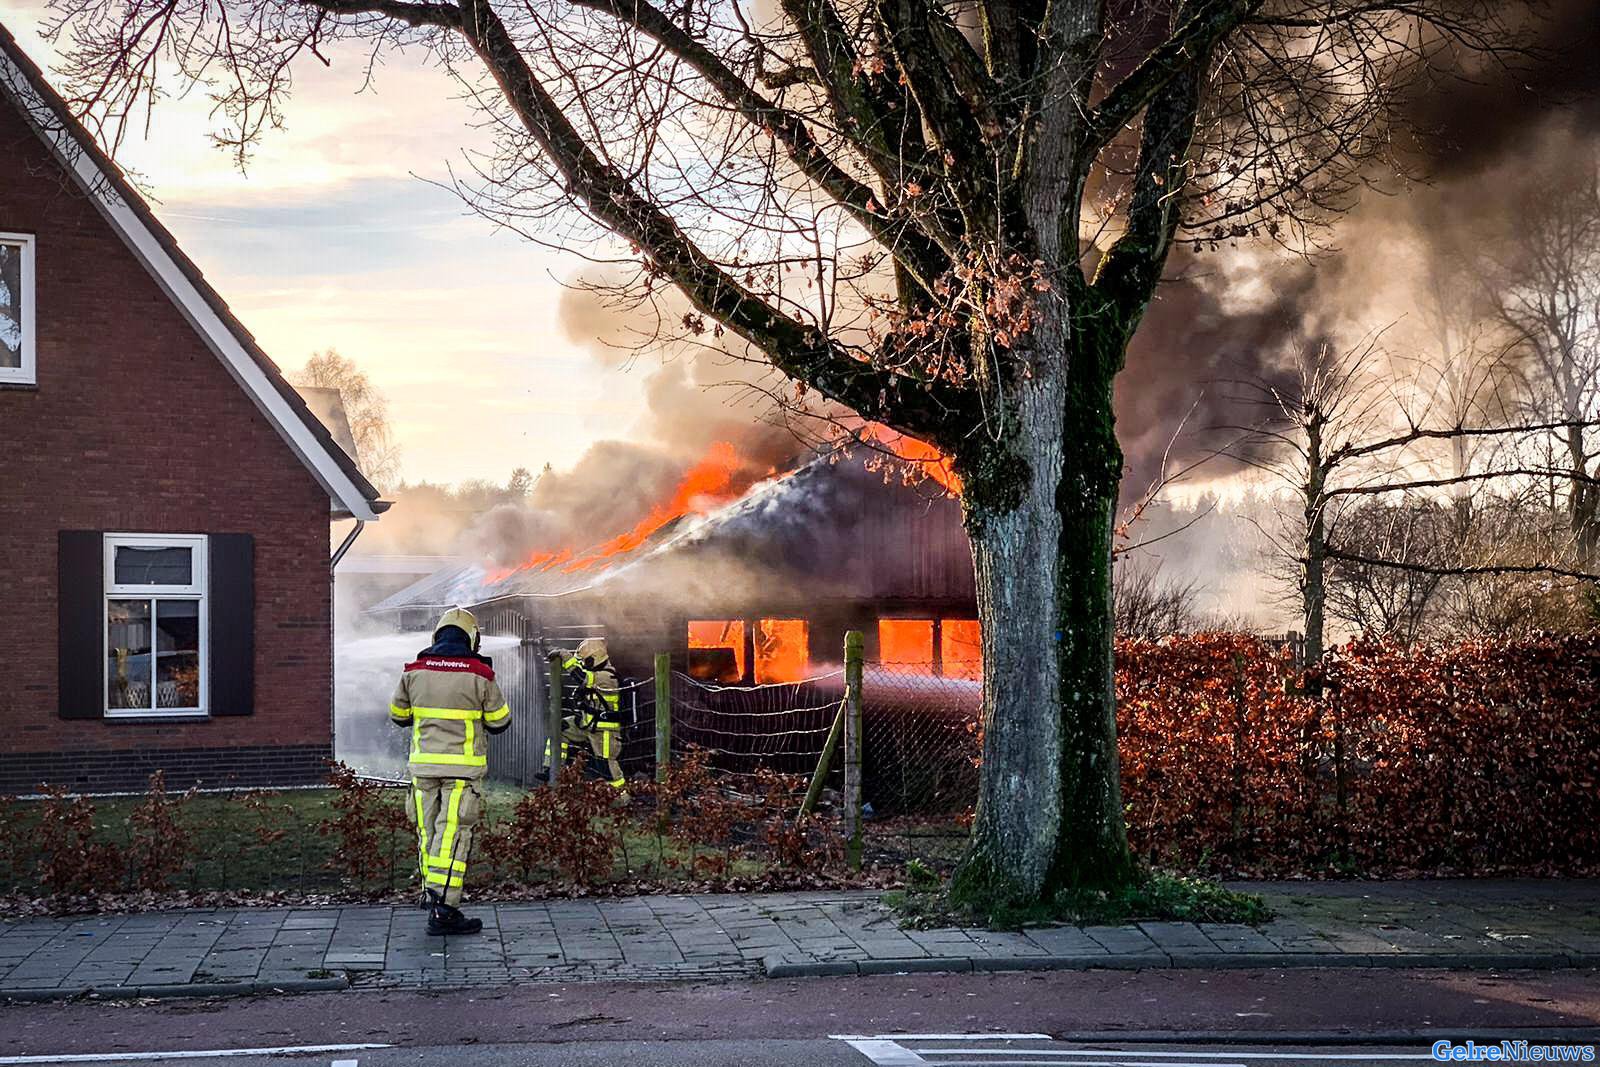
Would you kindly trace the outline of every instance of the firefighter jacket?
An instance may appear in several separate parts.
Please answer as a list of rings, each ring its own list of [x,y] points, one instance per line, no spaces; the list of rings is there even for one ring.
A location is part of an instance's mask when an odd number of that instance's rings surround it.
[[[581,643],[576,653],[564,662],[563,668],[579,686],[577,726],[584,730],[592,730],[596,720],[604,719],[614,723],[620,723],[620,682],[614,669],[610,664],[604,639],[590,638]]]
[[[469,647],[441,641],[419,654],[416,660],[406,665],[392,699],[390,711],[393,723],[411,728],[409,766],[412,777],[478,779],[487,773],[485,733],[498,733],[510,726],[510,709],[496,681],[491,661],[472,652]]]

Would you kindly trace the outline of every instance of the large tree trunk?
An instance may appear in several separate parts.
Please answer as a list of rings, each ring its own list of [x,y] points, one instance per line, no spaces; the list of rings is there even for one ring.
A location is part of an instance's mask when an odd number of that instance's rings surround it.
[[[1064,356],[1039,363],[1064,370],[1028,379],[1018,388],[1004,435],[987,450],[960,461],[984,638],[984,765],[972,842],[950,885],[954,901],[980,906],[1037,901],[1064,887],[1116,885],[1128,881],[1135,869],[1125,840],[1116,739],[1110,566],[1121,458],[1114,431],[1111,384],[1121,351],[1105,353],[1085,338],[1069,337],[1064,321],[1041,323],[1035,341],[1065,350]]]
[[[1057,510],[1062,520],[1057,565],[1059,596],[1054,637],[1059,665],[1058,695],[1062,742],[1060,831],[1048,885],[1053,888],[1108,887],[1126,883],[1135,873],[1128,847],[1120,783],[1114,680],[1115,623],[1111,593],[1112,550],[1123,458],[1115,435],[1112,401],[1113,374],[1121,362],[1121,350],[1104,351],[1090,338],[1082,338],[1072,356],[1064,402],[1064,427],[1071,441],[1057,493]]]
[[[978,606],[983,638],[983,765],[973,833],[968,851],[951,882],[951,899],[977,907],[1039,899],[1056,849],[1059,818],[1060,717],[1055,695],[1058,689],[1055,631],[1059,610],[1056,559],[1062,529],[1055,498],[1062,464],[1061,382],[1048,376],[1025,381],[1017,388],[1002,437],[958,461],[975,567]]]

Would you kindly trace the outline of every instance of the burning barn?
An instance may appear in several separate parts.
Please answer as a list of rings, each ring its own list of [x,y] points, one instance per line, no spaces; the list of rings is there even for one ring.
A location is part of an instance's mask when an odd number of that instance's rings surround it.
[[[491,629],[558,646],[565,635],[598,632],[606,635],[622,672],[645,678],[655,652],[671,652],[675,668],[698,680],[725,685],[756,685],[802,679],[839,660],[845,631],[858,628],[867,635],[868,659],[919,667],[938,677],[977,678],[979,653],[971,556],[957,503],[935,479],[920,477],[919,466],[864,449],[818,457],[791,472],[760,482],[727,504],[697,513],[694,484],[729,457],[716,448],[634,529],[595,546],[549,548],[508,569],[472,563],[442,570],[379,602],[367,613],[402,630],[423,630],[449,605],[471,606]]]
[[[731,485],[722,474],[737,458],[720,444],[631,530],[587,549],[543,549],[511,568],[472,564],[443,570],[380,602],[368,613],[400,629],[424,632],[447,606],[471,606],[488,632],[520,639],[496,650],[496,665],[526,740],[491,754],[491,774],[527,783],[543,764],[543,656],[591,634],[604,634],[627,685],[624,765],[631,775],[648,769],[654,758],[653,659],[664,651],[672,656],[672,749],[708,748],[721,770],[740,773],[758,768],[805,775],[814,768],[843,693],[841,657],[847,630],[864,632],[868,666],[865,752],[869,791],[879,810],[966,810],[973,797],[972,731],[979,703],[981,660],[970,549],[955,499],[915,456],[901,461],[868,449],[816,458],[785,475],[768,478],[712,508],[699,488]]]

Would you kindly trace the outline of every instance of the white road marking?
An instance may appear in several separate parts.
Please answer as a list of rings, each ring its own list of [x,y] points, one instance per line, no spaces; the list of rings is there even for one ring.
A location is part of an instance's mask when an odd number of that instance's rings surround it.
[[[1097,1057],[1114,1056],[1126,1058],[1155,1057],[1170,1059],[1232,1060],[1237,1059],[1294,1059],[1356,1061],[1435,1060],[1429,1053],[1312,1053],[1232,1051],[1218,1052],[1192,1050],[1176,1051],[1088,1049],[1054,1050],[999,1050],[964,1048],[931,1049],[923,1048],[916,1051],[921,1055],[998,1056],[1025,1054],[1052,1057]]]
[[[358,1061],[354,1059],[343,1059],[333,1061],[330,1067],[358,1067]]]
[[[895,1040],[852,1037],[834,1037],[849,1044],[877,1067],[917,1067],[929,1063],[913,1052],[903,1047]]]
[[[931,1041],[1021,1040],[1036,1041],[1052,1040],[1050,1035],[1041,1033],[956,1033],[921,1034],[896,1033],[875,1035],[830,1035],[830,1039],[848,1042],[854,1040]]]
[[[1054,1041],[1045,1034],[955,1034],[921,1035],[896,1034],[892,1035],[833,1035],[833,1039],[848,1043],[877,1067],[1246,1067],[1245,1062],[1265,1060],[1372,1061],[1432,1060],[1427,1053],[1332,1053],[1169,1050],[1082,1048],[1075,1049],[1010,1047],[990,1048],[977,1047],[978,1042]]]
[[[0,1057],[0,1067],[14,1067],[18,1065],[92,1063],[116,1063],[132,1061],[159,1061],[212,1058],[329,1053],[373,1050],[394,1047],[386,1044],[331,1044],[311,1046],[288,1046],[241,1049],[46,1055]],[[356,1060],[339,1061],[354,1065]]]

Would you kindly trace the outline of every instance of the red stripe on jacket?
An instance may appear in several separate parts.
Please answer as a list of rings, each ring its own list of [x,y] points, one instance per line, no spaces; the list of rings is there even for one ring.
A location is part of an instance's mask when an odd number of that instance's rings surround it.
[[[427,656],[407,664],[404,669],[406,672],[426,670],[445,672],[469,672],[494,681],[495,675],[491,666],[477,659],[437,656]]]

